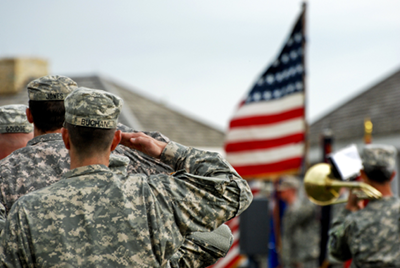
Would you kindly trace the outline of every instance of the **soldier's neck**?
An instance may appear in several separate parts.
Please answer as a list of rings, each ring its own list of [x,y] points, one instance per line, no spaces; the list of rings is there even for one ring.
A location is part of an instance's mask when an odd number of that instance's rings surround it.
[[[377,182],[369,179],[368,177],[364,177],[364,182],[365,182],[370,185],[376,189],[380,192],[381,192],[382,196],[393,196],[393,193],[391,189],[391,181],[395,175],[394,171],[391,178],[391,179],[382,183]]]
[[[71,147],[69,151],[71,160],[70,169],[72,169],[85,166],[94,165],[104,165],[108,167],[109,163],[109,157],[110,153],[101,153],[95,154],[89,157],[83,157],[80,155]]]
[[[48,131],[44,132],[40,130],[35,127],[34,128],[34,137],[35,137],[47,134],[60,133],[61,133],[61,128],[53,131]]]
[[[393,192],[391,191],[391,187],[390,182],[385,183],[383,184],[375,183],[370,181],[370,183],[369,184],[380,192],[381,192],[382,196],[393,196]]]

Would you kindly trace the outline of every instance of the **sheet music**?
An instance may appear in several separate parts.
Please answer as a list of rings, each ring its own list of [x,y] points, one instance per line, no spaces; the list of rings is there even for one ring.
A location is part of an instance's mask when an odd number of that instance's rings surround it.
[[[359,154],[356,146],[353,144],[349,146],[334,153],[330,154],[331,159],[335,164],[343,180],[348,180],[354,177],[359,175],[360,169],[362,169],[362,161]]]

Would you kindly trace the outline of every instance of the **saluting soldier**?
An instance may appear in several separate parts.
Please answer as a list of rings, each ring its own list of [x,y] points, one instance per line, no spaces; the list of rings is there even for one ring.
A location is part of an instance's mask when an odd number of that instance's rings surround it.
[[[29,99],[29,107],[26,111],[28,121],[34,124],[34,138],[28,141],[27,146],[11,153],[7,158],[0,161],[0,202],[5,206],[7,213],[15,201],[20,197],[27,193],[47,186],[57,181],[61,178],[61,174],[68,171],[70,166],[69,154],[63,143],[61,135],[61,129],[64,122],[65,111],[64,102],[65,97],[78,87],[76,82],[66,76],[50,75],[35,80],[29,83],[27,87]],[[127,172],[135,172],[148,174],[163,173],[168,173],[172,172],[171,168],[157,160],[151,158],[135,150],[122,146],[118,146],[115,151],[115,154],[123,155],[128,157],[130,161],[127,167]],[[158,139],[164,141],[169,141],[166,137],[156,132],[148,133]],[[131,130],[125,126],[124,129]]]
[[[66,114],[62,137],[71,159],[71,170],[64,174],[61,180],[45,188],[28,194],[17,200],[10,212],[2,238],[1,257],[5,264],[19,267],[28,264],[39,266],[108,267],[167,267],[171,258],[179,249],[187,237],[196,232],[206,232],[214,230],[226,221],[238,215],[248,207],[252,199],[252,195],[249,186],[219,154],[187,147],[171,141],[166,144],[142,133],[129,133],[130,141],[124,144],[156,158],[176,171],[172,175],[162,174],[155,175],[133,174],[128,176],[112,173],[108,167],[110,153],[121,141],[121,132],[116,129],[118,116],[122,105],[122,100],[115,95],[102,91],[80,88],[71,93],[65,100]],[[95,127],[81,125],[83,119],[103,121]]]
[[[396,149],[389,145],[370,144],[365,146],[362,155],[363,170],[361,170],[361,175],[365,183],[369,184],[382,193],[383,198],[376,200],[370,200],[364,208],[355,195],[350,193],[348,201],[345,207],[334,220],[329,236],[329,253],[338,260],[344,261],[352,259],[351,267],[373,268],[380,267],[400,267],[400,200],[392,194],[390,183],[395,175],[395,167]]]
[[[64,99],[70,93],[77,88],[76,82],[66,76],[52,75],[39,78],[29,83],[27,87],[29,99],[29,106],[27,113],[29,121],[34,124],[34,138],[28,142],[26,147],[13,152],[10,156],[0,162],[0,223],[1,231],[5,220],[5,214],[8,213],[15,201],[20,197],[35,190],[40,189],[60,180],[63,173],[67,172],[70,167],[70,161],[69,154],[62,140],[61,131],[65,115]],[[184,244],[174,256],[172,266],[177,267],[176,265],[192,267],[201,267],[207,264],[210,265],[226,254],[232,242],[232,235],[229,229],[222,227],[206,237],[200,234],[194,235],[191,239],[186,240]],[[156,174],[163,173],[168,174],[172,172],[172,168],[157,159],[125,146],[119,144],[110,158],[110,167],[113,172],[124,174],[131,173]],[[157,132],[145,132],[157,140],[168,142],[168,138]],[[124,131],[137,133],[139,132],[118,123],[118,128]],[[218,248],[213,246],[215,240],[223,241]],[[127,159],[116,155],[129,157]]]

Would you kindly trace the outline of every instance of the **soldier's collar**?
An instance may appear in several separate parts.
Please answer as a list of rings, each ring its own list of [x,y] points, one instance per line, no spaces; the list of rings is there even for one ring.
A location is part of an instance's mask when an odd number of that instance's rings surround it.
[[[104,165],[98,165],[92,165],[79,167],[71,170],[63,174],[63,177],[68,179],[68,178],[86,175],[94,173],[105,172],[112,174],[112,173],[108,167]]]
[[[29,141],[28,140],[27,146],[31,146],[36,144],[40,142],[45,142],[56,141],[61,140],[62,142],[62,137],[60,133],[52,133],[50,134],[46,134],[35,137]]]

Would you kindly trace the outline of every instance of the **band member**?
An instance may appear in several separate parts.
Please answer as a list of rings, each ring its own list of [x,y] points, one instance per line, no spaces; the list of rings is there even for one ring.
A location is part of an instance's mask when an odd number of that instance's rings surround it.
[[[385,145],[370,144],[365,146],[362,155],[363,169],[361,173],[364,182],[376,188],[382,194],[383,198],[376,200],[370,200],[367,205],[363,208],[363,203],[358,200],[356,195],[350,193],[348,201],[345,207],[334,220],[333,224],[330,231],[329,244],[329,253],[338,260],[345,261],[352,258],[352,262],[351,267],[361,267],[365,268],[380,267],[400,267],[400,241],[399,237],[400,229],[400,202],[398,198],[393,196],[390,184],[395,175],[395,168],[396,150],[393,146]]]

